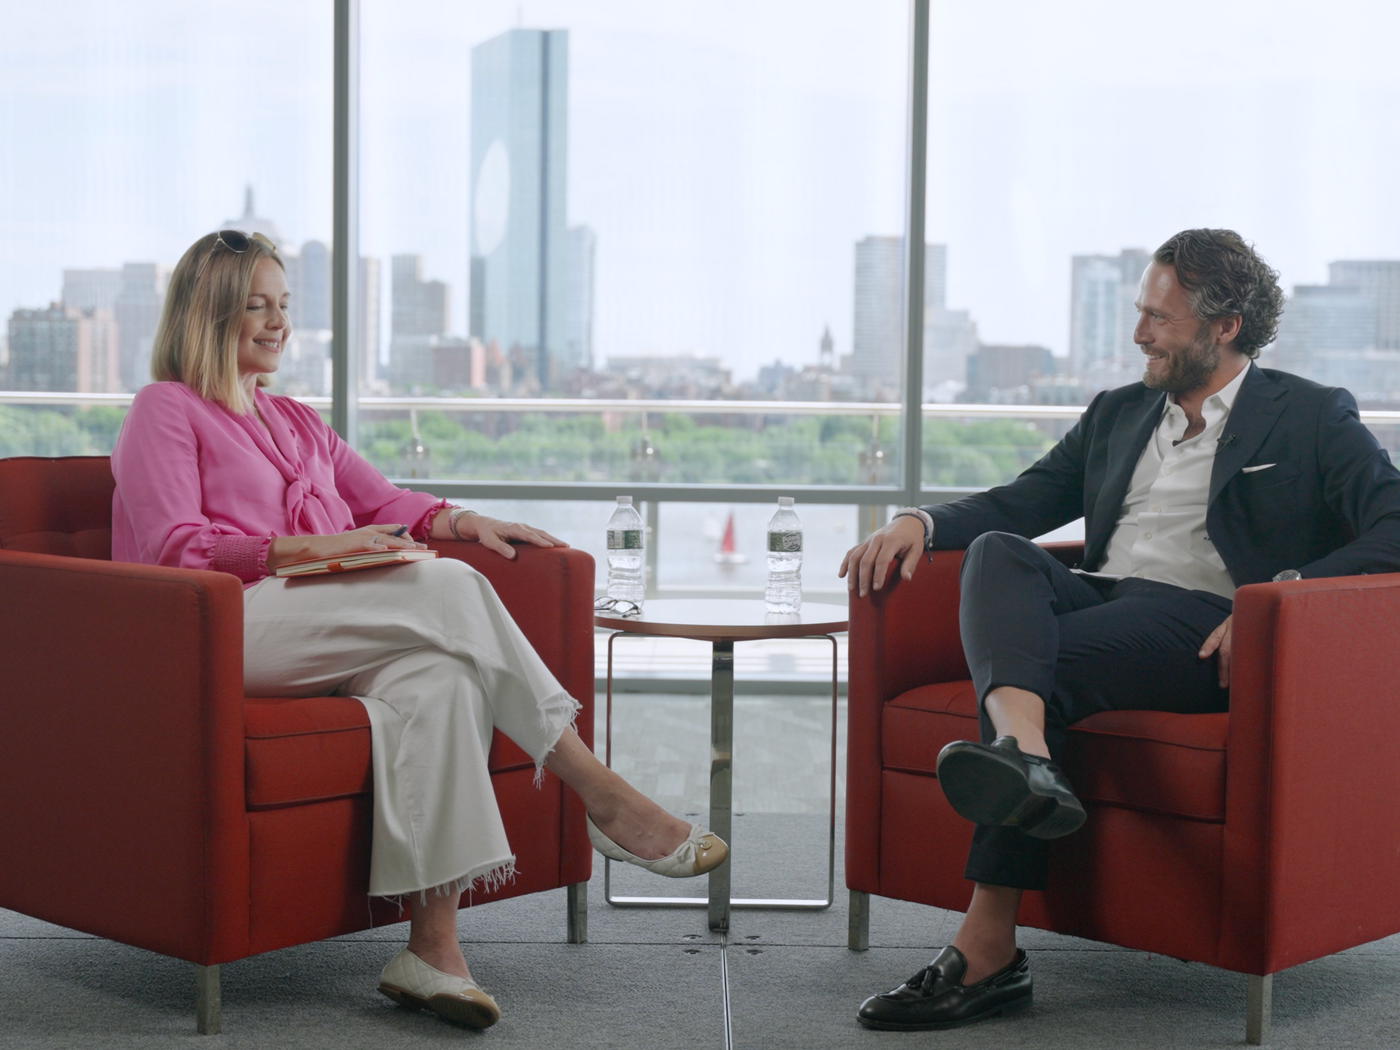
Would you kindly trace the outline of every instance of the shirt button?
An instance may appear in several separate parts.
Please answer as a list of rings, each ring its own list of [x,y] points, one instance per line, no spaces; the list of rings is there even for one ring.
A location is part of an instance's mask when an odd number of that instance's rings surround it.
[[[1159,507],[1154,507],[1153,510],[1154,513],[1161,513],[1161,508]]]
[[[1170,475],[1172,472],[1172,468],[1168,467],[1164,470],[1165,475]]]
[[[1145,532],[1144,535],[1144,539],[1148,539],[1149,541],[1152,537],[1152,534],[1149,532]]]
[[[1145,574],[1142,572],[1138,572],[1133,575],[1137,578],[1145,578]]]

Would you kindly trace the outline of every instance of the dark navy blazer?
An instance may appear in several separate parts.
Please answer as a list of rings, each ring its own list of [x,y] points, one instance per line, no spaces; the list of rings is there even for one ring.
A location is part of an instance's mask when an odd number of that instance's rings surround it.
[[[1296,569],[1308,578],[1400,571],[1400,473],[1361,421],[1351,393],[1250,363],[1218,442],[1209,491],[1207,531],[1236,586],[1268,581],[1281,570]],[[1097,395],[1073,428],[1050,452],[1011,483],[949,503],[925,507],[935,520],[934,546],[940,549],[962,549],[983,532],[1002,531],[1035,538],[1083,516],[1086,542],[1082,566],[1092,572],[1102,564],[1136,465],[1164,412],[1166,394],[1138,383]],[[1265,468],[1242,472],[1247,465]]]

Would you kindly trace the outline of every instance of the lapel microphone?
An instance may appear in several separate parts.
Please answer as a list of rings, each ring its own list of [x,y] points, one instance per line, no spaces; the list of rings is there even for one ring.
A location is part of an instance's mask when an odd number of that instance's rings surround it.
[[[1217,447],[1215,455],[1218,455],[1227,448],[1235,443],[1236,437],[1234,432],[1217,439]]]

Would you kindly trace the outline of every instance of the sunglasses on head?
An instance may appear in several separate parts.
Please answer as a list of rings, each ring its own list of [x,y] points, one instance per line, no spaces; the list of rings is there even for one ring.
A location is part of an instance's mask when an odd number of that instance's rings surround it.
[[[273,251],[277,251],[276,245],[260,233],[247,234],[239,230],[228,229],[219,231],[216,235],[216,243],[237,254],[244,254],[250,247],[252,242],[256,241]]]
[[[278,247],[269,239],[260,233],[247,234],[240,230],[226,229],[217,232],[215,243],[202,260],[196,273],[196,281],[217,250],[222,247],[236,254],[245,254],[255,241],[269,249],[275,256]]]

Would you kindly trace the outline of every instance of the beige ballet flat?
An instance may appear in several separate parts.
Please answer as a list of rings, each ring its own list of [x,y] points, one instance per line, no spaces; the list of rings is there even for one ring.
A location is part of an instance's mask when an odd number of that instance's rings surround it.
[[[487,1029],[500,1019],[501,1013],[497,1003],[473,981],[446,973],[431,966],[407,949],[403,949],[384,967],[378,988],[381,993],[401,1005],[417,1009],[427,1009],[450,1021],[478,1029]]]
[[[635,865],[662,876],[672,878],[684,878],[704,874],[717,867],[727,859],[728,847],[724,841],[698,824],[692,824],[688,837],[670,855],[654,860],[644,860],[623,849],[597,829],[591,818],[586,816],[586,824],[591,844],[597,851],[610,859]]]

